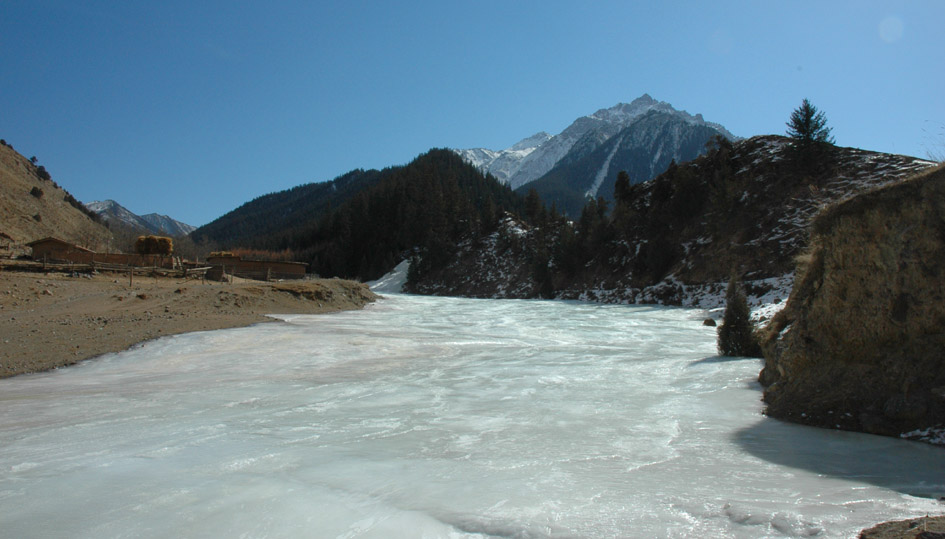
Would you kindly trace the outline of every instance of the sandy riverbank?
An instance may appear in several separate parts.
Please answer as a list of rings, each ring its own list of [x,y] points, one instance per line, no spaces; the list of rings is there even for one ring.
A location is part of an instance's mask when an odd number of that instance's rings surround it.
[[[134,276],[133,283],[124,275],[106,273],[74,276],[61,273],[31,273],[4,269],[0,274],[0,378],[58,368],[107,353],[121,351],[141,342],[162,336],[197,331],[238,327],[271,320],[266,314],[313,314],[361,308],[378,297],[361,283],[336,279],[271,283],[244,281],[229,283],[161,277]]]

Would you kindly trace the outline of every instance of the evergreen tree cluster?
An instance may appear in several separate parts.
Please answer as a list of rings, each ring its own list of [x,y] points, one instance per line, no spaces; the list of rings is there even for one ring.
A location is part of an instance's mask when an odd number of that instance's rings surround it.
[[[356,169],[327,182],[303,184],[287,190],[260,196],[193,232],[190,237],[197,243],[230,248],[239,246],[253,249],[277,251],[283,249],[302,229],[352,198],[359,192],[376,184],[380,177],[380,171]]]
[[[289,247],[297,251],[319,274],[346,276],[369,280],[382,276],[406,255],[412,255],[416,263],[411,266],[416,277],[447,262],[460,239],[478,236],[494,228],[502,211],[518,212],[522,201],[493,177],[483,175],[453,152],[445,149],[433,149],[405,166],[385,169],[376,185],[359,193],[343,205],[323,217],[307,232],[297,235]]]
[[[405,257],[413,257],[417,263],[411,267],[417,277],[446,262],[461,238],[471,238],[493,230],[502,212],[520,213],[524,201],[493,177],[484,175],[453,152],[445,149],[433,149],[406,165],[377,171],[354,171],[327,184],[312,184],[262,197],[193,233],[195,241],[209,240],[220,248],[241,247],[266,251],[292,251],[297,260],[310,263],[309,271],[321,275],[371,280],[380,277]]]

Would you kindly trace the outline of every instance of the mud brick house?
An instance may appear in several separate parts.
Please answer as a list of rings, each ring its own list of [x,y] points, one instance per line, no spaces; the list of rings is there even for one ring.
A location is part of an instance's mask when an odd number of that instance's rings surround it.
[[[207,273],[207,277],[213,279],[222,279],[223,274],[258,280],[303,279],[306,273],[307,264],[299,262],[263,260],[243,260],[239,255],[225,254],[212,255],[207,257],[206,262],[212,269]]]

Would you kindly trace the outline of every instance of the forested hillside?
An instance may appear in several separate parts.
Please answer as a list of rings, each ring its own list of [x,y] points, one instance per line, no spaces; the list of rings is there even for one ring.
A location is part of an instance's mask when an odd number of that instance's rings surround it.
[[[287,245],[291,236],[302,226],[341,205],[360,191],[375,184],[381,174],[377,170],[358,170],[350,172],[328,182],[303,184],[287,190],[260,196],[194,231],[191,235],[195,242],[228,247],[242,247],[271,250],[278,245]]]
[[[338,276],[370,280],[382,276],[406,256],[417,258],[412,271],[418,276],[451,257],[462,238],[473,237],[494,229],[503,211],[519,212],[523,203],[508,187],[483,174],[450,150],[433,149],[406,165],[377,171],[355,171],[326,184],[311,184],[261,197],[194,232],[195,241],[212,241],[219,249],[244,248],[273,252],[289,251],[293,259],[309,263],[309,271],[324,276]]]
[[[589,202],[574,223],[547,212],[524,211],[531,219],[483,241],[469,242],[437,272],[410,282],[411,291],[447,295],[457,294],[490,297],[538,296],[602,301],[702,305],[700,297],[716,297],[732,273],[757,283],[748,291],[757,295],[771,288],[774,278],[789,283],[795,260],[807,243],[809,219],[826,204],[902,179],[933,164],[917,158],[823,145],[799,152],[786,137],[763,136],[732,143],[719,136],[706,154],[688,163],[671,163],[666,171],[649,182],[632,185],[627,174],[620,174],[614,188],[616,203],[611,206],[603,197]],[[496,264],[478,264],[483,259],[513,259],[530,271],[495,271]],[[533,192],[526,207],[532,208],[537,197]],[[488,248],[497,253],[477,253]]]

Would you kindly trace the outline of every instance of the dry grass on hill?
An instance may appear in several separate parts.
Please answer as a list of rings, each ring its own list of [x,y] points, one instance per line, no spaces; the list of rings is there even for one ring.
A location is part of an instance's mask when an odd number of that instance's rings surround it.
[[[44,237],[53,236],[95,250],[105,250],[113,239],[110,231],[104,225],[95,222],[87,215],[68,202],[69,194],[49,180],[41,180],[36,173],[36,168],[30,161],[7,146],[0,145],[0,234],[0,238],[18,244],[24,244]]]

